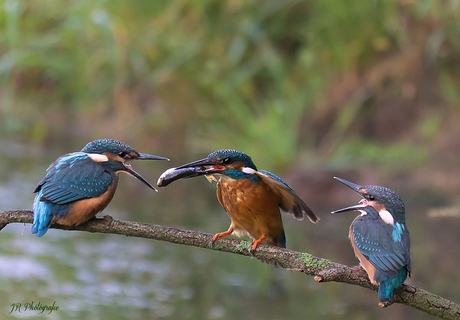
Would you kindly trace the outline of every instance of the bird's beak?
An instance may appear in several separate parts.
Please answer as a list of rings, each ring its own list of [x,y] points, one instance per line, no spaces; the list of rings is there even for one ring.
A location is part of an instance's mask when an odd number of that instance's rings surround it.
[[[176,168],[176,169],[195,168],[194,171],[195,175],[193,176],[211,174],[216,173],[220,173],[226,169],[227,168],[223,165],[218,164],[213,160],[207,159],[209,158],[206,158],[199,160],[185,164]]]
[[[136,160],[165,160],[169,161],[171,160],[165,157],[154,155],[142,153],[139,153],[139,157],[136,158]]]
[[[331,213],[335,214],[336,213],[340,213],[352,211],[358,211],[368,206],[367,201],[364,199],[362,199],[359,203],[359,204],[343,208],[332,211]]]
[[[353,190],[359,193],[360,193],[359,190],[363,188],[362,186],[351,182],[341,178],[337,177],[332,177],[335,179],[344,184]]]
[[[123,162],[124,170],[122,171],[124,171],[131,175],[142,182],[150,188],[156,191],[159,191],[154,187],[146,180],[139,174],[134,170],[133,170],[131,165],[126,162]]]
[[[191,162],[175,168],[171,168],[165,171],[159,178],[157,184],[160,187],[164,187],[177,180],[184,178],[188,178],[200,176],[205,175],[210,175],[216,173],[220,173],[225,170],[225,166],[217,164],[213,161],[206,158]]]
[[[359,203],[359,204],[351,206],[336,210],[332,211],[333,214],[338,213],[360,210],[368,206],[367,200],[363,198]],[[341,178],[335,177],[333,178],[344,184],[356,192],[361,196],[360,190],[363,188],[362,186],[351,182]]]

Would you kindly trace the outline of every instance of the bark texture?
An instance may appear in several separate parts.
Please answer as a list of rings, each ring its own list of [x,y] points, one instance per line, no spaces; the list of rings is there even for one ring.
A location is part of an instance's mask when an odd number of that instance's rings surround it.
[[[364,270],[359,266],[351,267],[309,254],[271,246],[259,245],[255,253],[250,253],[251,243],[248,241],[228,238],[220,239],[213,243],[211,234],[156,225],[128,221],[116,220],[106,216],[102,219],[95,219],[77,227],[71,228],[53,224],[51,228],[67,230],[75,230],[96,233],[105,233],[158,240],[177,244],[186,245],[215,250],[253,257],[263,262],[292,271],[302,272],[313,277],[318,282],[340,282],[359,286],[373,290],[378,288],[371,284]],[[395,295],[395,302],[407,305],[442,319],[460,319],[460,305],[417,287],[409,285],[403,285]],[[0,230],[10,223],[33,223],[33,212],[28,209],[0,212]]]

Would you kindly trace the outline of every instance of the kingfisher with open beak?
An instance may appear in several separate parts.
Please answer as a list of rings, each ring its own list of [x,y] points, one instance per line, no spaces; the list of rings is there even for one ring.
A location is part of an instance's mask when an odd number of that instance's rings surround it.
[[[212,239],[213,242],[220,238],[233,234],[249,236],[252,240],[251,251],[255,251],[260,242],[280,247],[286,247],[286,239],[280,210],[289,213],[297,220],[303,220],[306,215],[312,223],[316,223],[320,220],[299,196],[295,193],[293,189],[279,177],[272,173],[264,170],[258,170],[250,157],[242,152],[230,149],[223,149],[211,153],[205,158],[168,170],[161,175],[157,183],[160,188],[178,179],[205,175],[210,181],[214,179],[212,175],[217,174],[221,176],[217,184],[217,196],[218,200],[229,216],[231,221],[230,227],[226,231],[215,234]]]
[[[128,161],[133,160],[168,160],[167,158],[138,152],[129,146],[116,140],[108,139],[99,139],[89,143],[79,152],[70,153],[60,157],[49,166],[44,176],[33,191],[37,194],[34,201],[34,220],[31,232],[41,238],[48,230],[52,223],[68,226],[77,226],[93,218],[109,204],[115,193],[118,182],[118,175],[124,172],[136,178],[155,191],[157,190],[132,168]]]
[[[361,265],[367,273],[370,280],[374,285],[378,285],[378,298],[380,307],[385,307],[393,303],[395,290],[402,285],[411,271],[410,248],[410,236],[405,221],[405,206],[399,195],[389,188],[372,185],[362,186],[340,178],[333,177],[358,193],[363,198],[358,204],[331,212],[336,213],[352,211],[357,211],[361,213],[353,221],[349,230],[349,238],[355,254]]]

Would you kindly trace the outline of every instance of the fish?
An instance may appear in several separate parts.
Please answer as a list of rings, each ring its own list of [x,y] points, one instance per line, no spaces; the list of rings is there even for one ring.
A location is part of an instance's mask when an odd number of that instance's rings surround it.
[[[160,187],[165,187],[169,185],[171,183],[182,178],[189,178],[198,176],[199,174],[203,172],[203,168],[197,167],[190,167],[186,168],[179,169],[175,168],[171,168],[162,173],[157,182],[157,186]]]

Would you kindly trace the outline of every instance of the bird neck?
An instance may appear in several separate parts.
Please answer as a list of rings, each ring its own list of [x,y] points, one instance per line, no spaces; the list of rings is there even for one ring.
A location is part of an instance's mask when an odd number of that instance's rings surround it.
[[[392,208],[390,209],[395,222],[397,222],[401,224],[404,224],[405,222],[405,211],[404,207],[400,208]]]
[[[106,162],[101,162],[101,165],[107,169],[114,172],[125,171],[126,168],[125,168],[121,162],[117,161],[104,161]]]
[[[249,179],[255,183],[257,183],[260,179],[260,178],[257,174],[253,173],[248,173],[232,168],[227,168],[223,173],[224,175],[228,177],[236,180],[243,179]]]

